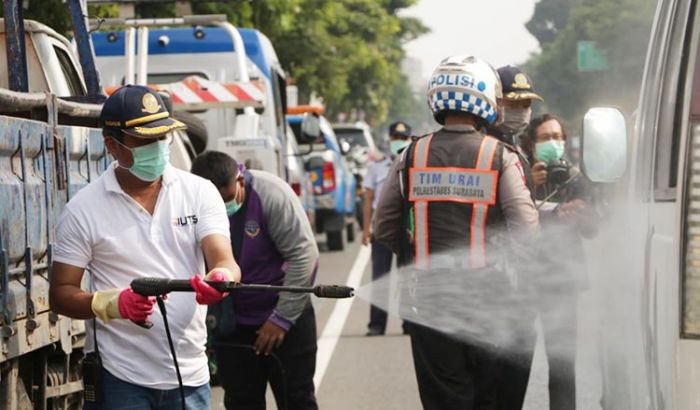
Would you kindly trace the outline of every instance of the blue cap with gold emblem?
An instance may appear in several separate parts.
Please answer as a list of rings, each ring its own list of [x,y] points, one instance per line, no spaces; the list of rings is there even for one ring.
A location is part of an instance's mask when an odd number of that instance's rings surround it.
[[[102,127],[106,129],[119,130],[133,136],[143,138],[157,138],[173,130],[186,128],[186,125],[170,116],[160,95],[146,86],[128,85],[118,89],[106,100],[101,111],[100,120]]]
[[[392,123],[389,127],[389,135],[392,136],[402,137],[409,138],[411,135],[411,127],[403,121],[397,121],[399,122]]]
[[[528,75],[519,68],[514,66],[506,66],[500,68],[497,70],[503,87],[503,99],[510,100],[536,100],[543,101],[542,97],[535,93],[532,81]]]

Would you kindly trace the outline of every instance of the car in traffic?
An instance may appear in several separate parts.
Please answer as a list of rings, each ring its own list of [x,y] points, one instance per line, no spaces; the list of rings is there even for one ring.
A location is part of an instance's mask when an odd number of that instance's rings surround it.
[[[288,132],[285,163],[287,175],[287,180],[292,189],[300,200],[310,222],[313,228],[315,227],[316,213],[316,202],[313,190],[310,173],[306,170],[304,159],[300,154],[300,150],[295,136],[289,124],[285,124]]]
[[[352,161],[356,161],[359,170],[366,172],[368,162],[376,159],[378,154],[377,147],[372,134],[370,126],[365,122],[360,121],[353,123],[337,123],[333,125],[333,129],[337,137],[340,141],[344,141],[348,143],[350,147],[350,151],[348,154]]]
[[[365,121],[359,121],[352,123],[338,123],[333,125],[333,129],[340,141],[348,144],[349,148],[345,154],[346,159],[356,180],[357,186],[355,198],[356,205],[355,206],[357,220],[361,228],[363,226],[364,192],[362,186],[363,181],[370,163],[376,159],[380,154],[371,132],[370,126]]]
[[[329,121],[321,114],[322,110],[317,107],[299,106],[288,109],[287,120],[295,134],[306,169],[310,175],[315,199],[316,213],[316,232],[326,234],[327,246],[330,250],[343,250],[345,246],[345,235],[349,243],[355,240],[355,195],[357,183],[344,156],[349,149],[348,144],[339,141]]]

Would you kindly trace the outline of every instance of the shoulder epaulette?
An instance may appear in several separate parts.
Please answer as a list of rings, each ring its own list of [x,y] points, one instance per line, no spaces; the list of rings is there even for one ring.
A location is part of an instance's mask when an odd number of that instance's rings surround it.
[[[428,133],[430,134],[426,134],[419,136],[411,136],[411,141],[417,141],[426,137],[433,134],[434,133]]]
[[[518,149],[518,148],[511,144],[506,143],[500,140],[498,140],[505,149],[514,153],[518,154],[520,153]]]

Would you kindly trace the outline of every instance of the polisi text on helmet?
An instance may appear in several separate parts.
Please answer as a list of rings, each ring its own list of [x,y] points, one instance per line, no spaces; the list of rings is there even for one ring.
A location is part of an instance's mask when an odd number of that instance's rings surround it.
[[[431,78],[430,85],[431,88],[437,86],[445,85],[448,86],[459,86],[463,87],[476,88],[475,80],[472,76],[461,74],[439,74]]]

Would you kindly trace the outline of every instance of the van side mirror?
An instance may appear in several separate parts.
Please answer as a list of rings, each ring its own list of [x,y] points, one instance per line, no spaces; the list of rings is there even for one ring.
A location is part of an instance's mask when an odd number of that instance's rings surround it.
[[[298,142],[305,144],[310,144],[317,140],[321,135],[320,123],[320,119],[318,115],[314,113],[306,113],[303,117],[301,124],[301,134]]]
[[[596,107],[588,110],[583,119],[583,132],[581,143],[582,171],[592,182],[615,182],[624,175],[626,169],[627,153],[627,134],[625,118],[621,111],[616,108],[608,107]]]

